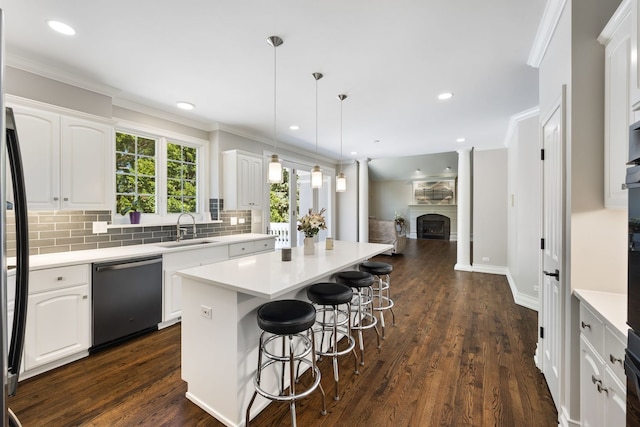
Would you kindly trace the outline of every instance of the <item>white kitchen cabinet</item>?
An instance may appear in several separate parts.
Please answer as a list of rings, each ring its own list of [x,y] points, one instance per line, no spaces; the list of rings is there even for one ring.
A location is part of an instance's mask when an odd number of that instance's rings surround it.
[[[598,39],[605,47],[605,150],[604,203],[606,208],[621,209],[627,209],[627,193],[625,185],[626,164],[628,160],[628,144],[629,126],[633,120],[630,97],[632,92],[631,60],[632,40],[632,31],[631,0],[626,0],[621,5],[603,31]]]
[[[182,303],[182,278],[175,273],[179,270],[220,261],[228,259],[228,245],[224,245],[206,248],[202,248],[184,251],[169,253],[163,255],[163,276],[164,280],[163,291],[163,323],[172,321],[181,317]]]
[[[17,103],[6,103],[13,108],[24,168],[28,207],[34,210],[83,209],[111,209],[113,181],[113,127],[108,123],[76,117]]]
[[[223,151],[223,191],[224,209],[235,210],[258,210],[262,209],[263,203],[263,192],[266,179],[263,175],[263,162],[261,157],[250,153],[242,152],[238,150]]]
[[[233,258],[271,251],[275,249],[275,238],[270,238],[268,239],[264,239],[253,241],[243,242],[231,244],[229,246],[229,258]]]
[[[30,282],[24,352],[26,372],[45,365],[55,367],[57,362],[61,365],[75,358],[86,355],[91,344],[90,289],[89,283],[90,271],[89,265],[71,266],[32,271],[29,278]]]
[[[593,426],[623,427],[626,423],[626,389],[624,385],[624,379],[620,377],[620,371],[624,377],[623,363],[625,345],[614,334],[604,318],[581,303],[580,310],[580,404],[581,426],[586,427]]]

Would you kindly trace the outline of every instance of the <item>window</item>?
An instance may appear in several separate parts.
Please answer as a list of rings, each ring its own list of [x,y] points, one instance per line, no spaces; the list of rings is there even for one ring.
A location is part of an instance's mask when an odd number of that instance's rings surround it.
[[[156,140],[126,133],[116,132],[116,209],[119,213],[125,208],[130,206],[135,198],[139,197],[145,213],[156,213]]]
[[[197,150],[198,149],[171,142],[167,143],[167,212],[171,213],[192,212],[197,212]]]
[[[145,214],[155,214],[158,218],[184,212],[201,213],[205,195],[202,183],[205,179],[203,161],[207,158],[206,141],[181,135],[166,136],[154,135],[152,129],[139,132],[120,130],[116,131],[116,142],[115,146],[116,164],[115,176],[116,180],[115,204],[117,213],[130,206],[138,198]]]

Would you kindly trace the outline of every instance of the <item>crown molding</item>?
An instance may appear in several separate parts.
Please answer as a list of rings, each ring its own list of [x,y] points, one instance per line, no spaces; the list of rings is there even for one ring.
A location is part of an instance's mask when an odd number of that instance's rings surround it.
[[[519,122],[533,117],[539,115],[540,111],[539,106],[537,106],[521,112],[511,116],[509,122],[505,139],[504,144],[505,147],[509,147],[511,141],[519,123]]]
[[[568,0],[547,0],[547,2],[538,29],[533,45],[531,49],[527,64],[538,69],[549,45],[567,1]]]
[[[188,118],[169,112],[161,108],[154,107],[142,102],[135,101],[131,99],[119,97],[114,97],[112,100],[112,105],[118,107],[127,109],[179,124],[201,130],[207,132],[211,132],[218,129],[218,123],[201,121]]]
[[[18,55],[6,53],[6,65],[23,71],[83,89],[103,95],[113,97],[121,93],[120,89],[107,85],[94,82],[88,80],[80,79],[76,76],[55,67],[50,66],[38,61],[34,60]]]
[[[612,37],[623,23],[626,18],[631,14],[631,9],[632,7],[631,0],[623,0],[619,7],[616,10],[611,18],[598,37],[597,40],[599,43],[606,46],[610,42]]]

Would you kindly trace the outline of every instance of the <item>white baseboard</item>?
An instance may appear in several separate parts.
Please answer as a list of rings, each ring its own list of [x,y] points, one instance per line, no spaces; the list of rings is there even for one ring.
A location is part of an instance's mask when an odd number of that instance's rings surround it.
[[[502,275],[507,275],[508,271],[506,267],[489,265],[481,264],[475,264],[471,267],[473,272],[493,274]]]
[[[580,422],[576,420],[572,420],[569,416],[565,407],[561,405],[561,410],[557,411],[559,412],[559,426],[562,427],[580,427],[581,423]]]
[[[454,270],[458,271],[462,271],[473,272],[473,267],[469,264],[462,264],[456,263],[454,266]]]
[[[528,295],[520,293],[511,274],[507,270],[507,279],[510,286],[515,303],[521,306],[531,309],[535,311],[539,311],[539,299],[535,297]]]

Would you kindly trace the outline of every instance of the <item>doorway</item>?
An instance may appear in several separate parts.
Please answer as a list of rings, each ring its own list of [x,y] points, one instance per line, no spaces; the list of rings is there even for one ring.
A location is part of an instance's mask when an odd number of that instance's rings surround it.
[[[270,184],[268,220],[268,233],[276,236],[276,248],[303,246],[304,235],[297,231],[297,220],[301,215],[305,215],[311,208],[314,212],[325,208],[324,216],[327,228],[318,234],[318,240],[322,241],[331,235],[333,222],[331,213],[333,200],[331,186],[332,182],[331,176],[323,175],[323,186],[319,189],[311,189],[310,167],[283,160],[283,183]]]

